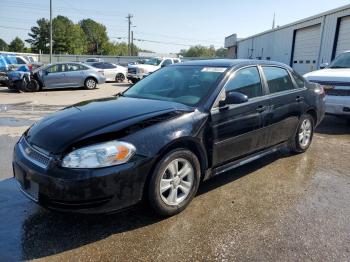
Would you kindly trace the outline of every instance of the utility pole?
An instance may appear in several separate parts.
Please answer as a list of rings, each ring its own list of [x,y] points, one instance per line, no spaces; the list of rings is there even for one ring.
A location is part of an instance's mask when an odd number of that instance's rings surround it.
[[[133,40],[134,40],[133,31],[131,31],[131,56],[135,55],[134,54],[134,50],[132,49],[134,49]]]
[[[52,47],[53,43],[52,38],[52,0],[50,0],[50,63],[52,63]]]
[[[127,17],[126,17],[128,20],[128,54],[130,57],[131,53],[131,47],[130,43],[131,23],[132,25],[131,18],[134,16],[130,14],[129,13]]]
[[[272,29],[276,28],[275,27],[275,14],[274,12],[273,18]]]

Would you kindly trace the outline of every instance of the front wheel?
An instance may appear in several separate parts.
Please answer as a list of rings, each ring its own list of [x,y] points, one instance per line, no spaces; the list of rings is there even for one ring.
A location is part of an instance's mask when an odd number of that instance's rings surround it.
[[[124,82],[125,78],[124,74],[120,73],[118,73],[115,78],[115,81],[119,83],[120,83]]]
[[[311,143],[313,137],[314,127],[314,120],[312,116],[308,114],[305,114],[300,117],[298,126],[296,134],[290,140],[289,145],[290,151],[294,152],[295,153],[302,153],[306,151],[309,147]]]
[[[161,159],[157,165],[153,173],[150,181],[148,194],[149,202],[152,207],[156,212],[158,214],[162,216],[172,216],[184,210],[196,194],[200,180],[200,165],[196,155],[190,151],[183,149],[178,149],[170,152]]]
[[[89,78],[85,80],[84,87],[87,89],[91,90],[96,88],[97,84],[96,80],[92,78]]]

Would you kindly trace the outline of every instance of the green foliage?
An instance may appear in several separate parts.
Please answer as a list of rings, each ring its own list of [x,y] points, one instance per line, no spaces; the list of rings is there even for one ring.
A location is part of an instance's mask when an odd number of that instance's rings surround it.
[[[119,56],[128,55],[128,48],[126,42],[118,43],[109,41],[106,28],[105,26],[91,19],[83,19],[78,24],[74,24],[71,20],[63,16],[58,16],[53,19],[53,53],[64,54],[79,54],[102,55],[114,55]],[[31,46],[32,51],[35,52],[49,53],[49,21],[43,18],[42,18],[37,21],[37,25],[32,27],[29,34],[30,38],[26,40]],[[133,45],[133,54],[136,55],[140,49],[137,46]]]
[[[9,51],[12,52],[24,52],[25,50],[25,46],[23,41],[18,37],[17,36],[14,40],[13,39],[9,45]]]
[[[106,49],[110,49],[110,46],[108,44],[108,40],[107,31],[105,26],[91,19],[84,19],[79,22],[79,24],[85,35],[87,43],[87,52],[90,54],[101,54],[104,52],[103,47],[109,47]]]
[[[6,42],[2,39],[0,37],[0,51],[8,51],[8,46]]]
[[[32,51],[37,53],[41,50],[42,53],[49,53],[49,22],[46,18],[42,18],[38,20],[37,21],[37,26],[35,26],[31,27],[31,32],[27,34],[32,38],[29,39],[24,40],[31,45],[31,47]]]
[[[215,57],[226,57],[227,55],[227,49],[223,48],[218,48],[220,49],[215,50],[214,46],[207,47],[199,45],[195,45],[197,46],[193,46],[186,50],[187,49],[182,49],[179,54],[185,57],[206,57],[210,58]]]

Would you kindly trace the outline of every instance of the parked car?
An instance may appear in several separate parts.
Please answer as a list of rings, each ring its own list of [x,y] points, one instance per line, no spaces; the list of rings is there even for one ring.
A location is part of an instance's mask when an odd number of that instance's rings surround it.
[[[15,70],[24,65],[29,66],[27,67],[31,70],[33,70],[43,65],[43,63],[34,61],[33,57],[29,56],[25,56],[14,54],[4,53],[0,54],[5,58],[6,62]]]
[[[32,92],[38,91],[42,89],[69,88],[77,88],[84,87],[87,89],[93,89],[97,87],[97,84],[101,84],[105,82],[105,78],[102,71],[96,71],[96,69],[88,65],[82,63],[68,62],[69,63],[64,62],[60,63],[54,63],[37,69],[31,72],[31,79],[30,86],[27,86],[25,91]],[[11,81],[11,77],[9,80]]]
[[[350,120],[350,50],[337,56],[331,64],[323,64],[324,69],[311,72],[304,75],[305,78],[312,82],[321,84],[325,90],[326,94],[326,113],[339,116],[344,117]]]
[[[157,71],[134,85],[118,96],[79,103],[44,118],[26,131],[15,146],[13,158],[14,175],[25,195],[46,208],[63,211],[93,213],[111,212],[131,206],[146,198],[158,214],[168,216],[182,211],[194,197],[201,181],[221,174],[233,168],[250,162],[286,146],[293,152],[300,153],[305,152],[311,144],[314,129],[324,117],[324,93],[321,87],[305,80],[286,65],[276,62],[257,60],[201,60],[168,66]]]
[[[15,71],[11,71],[7,73],[8,78],[7,87],[10,89],[14,89],[20,92],[29,92],[33,89],[32,85],[38,85],[37,81],[33,78],[31,71],[27,65],[23,65],[16,70]]]
[[[170,58],[162,57],[164,58],[159,58],[155,57],[157,58],[152,58],[147,60],[144,64],[140,64],[130,65],[128,67],[128,80],[129,80],[133,83],[135,83],[140,80],[157,70],[163,67],[173,64],[181,62],[182,61],[178,58]]]
[[[106,78],[106,81],[115,81],[119,83],[124,82],[124,81],[126,78],[127,72],[127,68],[120,65],[104,62],[97,62],[99,63],[94,63],[90,65],[101,70]]]
[[[100,58],[90,58],[86,59],[84,63],[89,65],[100,62],[104,62],[104,60]]]
[[[4,56],[0,55],[0,84],[3,85],[7,85],[8,83],[8,77],[7,73],[8,73],[10,69],[10,65],[9,64],[5,58]]]

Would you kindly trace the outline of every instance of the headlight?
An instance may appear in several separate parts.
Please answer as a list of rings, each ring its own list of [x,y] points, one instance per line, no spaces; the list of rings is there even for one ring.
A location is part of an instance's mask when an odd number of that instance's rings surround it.
[[[143,68],[142,68],[138,68],[138,73],[144,73],[142,74],[147,73],[149,72],[145,69]]]
[[[73,151],[64,157],[62,164],[62,167],[71,168],[98,168],[117,165],[125,163],[132,157],[136,150],[133,145],[125,142],[115,141],[108,142],[81,148]]]

